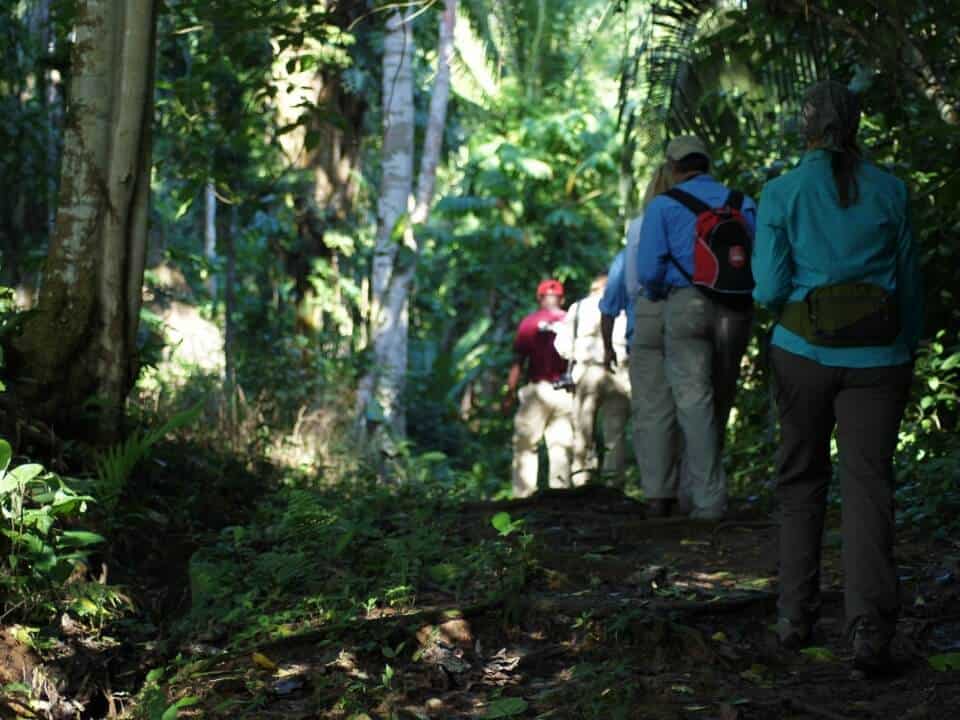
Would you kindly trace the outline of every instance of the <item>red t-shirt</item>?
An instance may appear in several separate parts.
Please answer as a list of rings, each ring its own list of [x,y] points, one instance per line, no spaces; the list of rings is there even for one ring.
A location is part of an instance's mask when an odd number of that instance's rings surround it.
[[[527,378],[529,382],[552,381],[558,380],[567,370],[567,362],[557,352],[554,346],[555,333],[539,331],[538,327],[541,322],[553,323],[562,321],[566,315],[565,311],[541,309],[527,316],[519,325],[513,349],[518,355],[527,359]]]

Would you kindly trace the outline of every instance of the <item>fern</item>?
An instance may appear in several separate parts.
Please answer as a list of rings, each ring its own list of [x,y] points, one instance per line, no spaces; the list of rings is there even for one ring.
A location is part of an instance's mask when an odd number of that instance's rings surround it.
[[[146,457],[153,446],[169,433],[193,423],[199,415],[203,406],[199,404],[191,408],[175,415],[162,425],[151,430],[135,430],[126,440],[108,448],[99,454],[95,462],[96,473],[95,494],[108,517],[112,516],[132,474],[138,464]]]

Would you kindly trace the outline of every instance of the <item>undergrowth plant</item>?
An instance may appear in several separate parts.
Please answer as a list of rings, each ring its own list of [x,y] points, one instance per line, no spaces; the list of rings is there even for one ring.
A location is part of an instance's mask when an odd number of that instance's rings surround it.
[[[898,467],[900,483],[897,493],[899,520],[902,524],[934,526],[939,536],[948,537],[960,529],[960,419],[960,334],[941,331],[928,346],[923,349],[915,365],[915,380],[911,401],[901,428],[898,452]]]
[[[137,465],[146,458],[154,445],[170,433],[189,425],[197,419],[203,407],[199,404],[173,416],[166,422],[158,427],[147,430],[140,429],[133,432],[123,441],[108,448],[99,454],[95,461],[96,477],[94,484],[94,491],[108,521],[114,517],[118,504]]]
[[[38,464],[23,464],[11,469],[12,449],[8,441],[0,440],[0,514],[2,518],[2,540],[0,544],[3,560],[0,578],[2,593],[0,622],[11,616],[26,622],[52,617],[59,609],[80,602],[88,614],[103,607],[89,598],[91,593],[83,589],[85,582],[82,577],[68,583],[72,574],[87,560],[92,547],[103,542],[104,538],[96,533],[67,526],[85,513],[92,497],[76,493],[62,478]]]

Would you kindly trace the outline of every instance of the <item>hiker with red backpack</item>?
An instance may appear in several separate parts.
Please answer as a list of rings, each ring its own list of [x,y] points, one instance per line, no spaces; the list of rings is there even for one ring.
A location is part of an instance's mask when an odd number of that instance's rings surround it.
[[[720,519],[726,510],[726,481],[721,462],[722,432],[732,404],[740,360],[750,333],[753,281],[750,264],[757,208],[753,200],[724,186],[709,175],[710,159],[704,142],[693,136],[681,136],[668,143],[666,157],[674,187],[654,199],[646,209],[637,249],[637,277],[647,299],[664,305],[664,366],[683,436],[686,473],[689,479],[693,518]],[[668,516],[677,500],[677,476],[641,478],[653,516]],[[723,386],[725,393],[714,392],[715,383]]]

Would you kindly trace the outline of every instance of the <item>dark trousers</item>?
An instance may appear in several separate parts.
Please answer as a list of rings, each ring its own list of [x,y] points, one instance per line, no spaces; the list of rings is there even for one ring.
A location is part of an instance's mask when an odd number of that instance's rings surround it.
[[[899,613],[898,583],[894,557],[894,485],[893,458],[912,375],[912,367],[842,368],[825,366],[775,347],[770,354],[776,381],[776,399],[782,428],[777,490],[782,512],[780,535],[780,615],[800,624],[815,621],[820,609],[820,556],[828,487],[832,475],[830,445],[833,429],[837,429],[842,500],[842,554],[845,584],[845,614],[849,625],[861,617],[869,617],[882,629],[892,633]]]
[[[735,401],[742,359],[751,338],[754,313],[752,309],[743,311],[731,309],[715,302],[712,332],[714,348],[713,361],[713,381],[715,414],[720,435],[719,446],[721,452],[725,444],[727,424]]]

